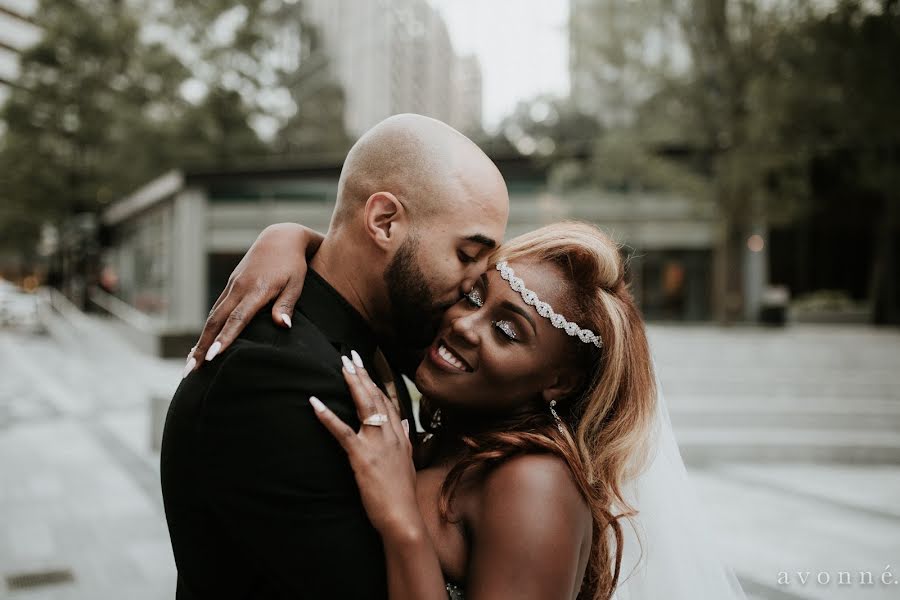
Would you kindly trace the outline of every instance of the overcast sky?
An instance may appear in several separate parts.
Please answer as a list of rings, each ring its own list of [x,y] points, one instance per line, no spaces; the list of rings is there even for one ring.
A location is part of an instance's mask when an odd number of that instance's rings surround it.
[[[567,20],[570,0],[429,0],[445,18],[457,53],[475,53],[480,59],[484,81],[484,125],[490,129],[515,107],[518,101],[546,92],[567,96],[569,89]]]

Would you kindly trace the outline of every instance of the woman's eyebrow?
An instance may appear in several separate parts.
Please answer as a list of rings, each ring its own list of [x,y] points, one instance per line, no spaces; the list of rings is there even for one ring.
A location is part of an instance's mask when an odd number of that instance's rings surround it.
[[[535,321],[533,319],[527,312],[526,310],[516,304],[509,301],[505,301],[501,303],[501,307],[505,308],[522,316],[528,321],[531,326],[533,330],[535,335],[537,334]]]

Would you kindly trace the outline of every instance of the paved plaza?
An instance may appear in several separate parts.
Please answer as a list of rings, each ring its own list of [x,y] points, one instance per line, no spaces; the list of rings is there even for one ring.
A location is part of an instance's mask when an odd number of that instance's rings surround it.
[[[722,549],[753,599],[900,599],[900,532],[900,332],[854,327],[794,327],[785,329],[652,326],[651,340],[675,427],[700,498]],[[179,380],[182,363],[145,357],[129,347],[110,324],[96,317],[49,315],[45,334],[0,329],[0,597],[18,600],[172,599],[175,577],[158,485],[158,453],[153,450],[151,398],[169,398]]]

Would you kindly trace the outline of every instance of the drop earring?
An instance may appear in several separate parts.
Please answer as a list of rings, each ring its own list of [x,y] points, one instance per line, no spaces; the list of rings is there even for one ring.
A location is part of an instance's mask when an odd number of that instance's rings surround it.
[[[558,428],[560,433],[564,433],[563,423],[557,412],[555,408],[557,403],[557,402],[554,398],[549,405],[551,414],[556,422]]]
[[[439,429],[442,423],[441,418],[441,409],[437,408],[432,415],[431,421],[430,423],[430,427],[432,431]]]

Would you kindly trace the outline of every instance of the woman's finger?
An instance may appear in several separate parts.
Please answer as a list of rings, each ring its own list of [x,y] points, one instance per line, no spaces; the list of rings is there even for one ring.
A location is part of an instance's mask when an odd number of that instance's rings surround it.
[[[304,283],[304,276],[299,273],[290,279],[285,287],[276,298],[272,311],[273,320],[278,324],[288,328],[292,327],[291,315],[293,315],[296,304],[302,292]]]
[[[360,380],[357,374],[357,367],[345,356],[341,356],[341,362],[344,367],[342,371],[344,375],[344,380],[350,389],[350,394],[356,407],[356,413],[359,417],[359,421],[364,421],[376,413],[380,412],[376,397],[372,393],[371,389],[366,387]]]
[[[230,281],[216,301],[205,322],[203,330],[197,343],[192,349],[187,358],[187,362],[182,376],[186,376],[204,362],[210,347],[220,332],[224,323],[224,315],[229,314],[237,303],[235,295],[231,293],[232,285]]]
[[[313,408],[315,414],[320,421],[335,438],[348,454],[351,454],[355,448],[357,440],[357,435],[355,431],[347,425],[329,409],[315,396],[310,396],[309,401]]]
[[[379,411],[388,416],[389,423],[398,438],[408,437],[408,433],[404,433],[401,421],[401,416],[398,408],[394,403],[373,381],[366,370],[359,354],[354,350],[351,351],[352,363],[355,369],[359,381],[363,386],[372,396],[372,401],[376,406]]]

